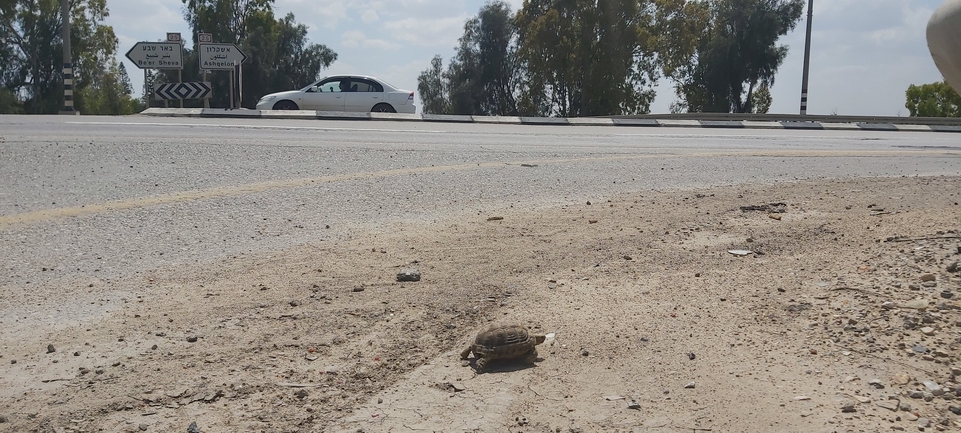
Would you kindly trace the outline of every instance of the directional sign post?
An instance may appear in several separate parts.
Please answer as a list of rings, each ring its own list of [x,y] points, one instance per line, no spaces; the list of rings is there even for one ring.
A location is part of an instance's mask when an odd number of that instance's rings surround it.
[[[183,66],[182,45],[178,43],[138,42],[131,50],[126,53],[126,57],[141,69],[173,69],[182,70]]]
[[[155,92],[156,97],[160,99],[168,100],[199,99],[208,98],[211,92],[211,87],[209,82],[185,82],[181,83],[168,83],[160,85]]]
[[[234,74],[236,70],[248,57],[234,44],[218,43],[202,43],[198,45],[198,51],[201,70],[229,70],[231,74],[230,97],[230,108],[234,108],[234,97],[235,93],[234,80]],[[238,86],[242,88],[242,81]]]
[[[200,44],[198,49],[201,69],[212,70],[233,70],[235,66],[243,63],[248,57],[234,44]]]

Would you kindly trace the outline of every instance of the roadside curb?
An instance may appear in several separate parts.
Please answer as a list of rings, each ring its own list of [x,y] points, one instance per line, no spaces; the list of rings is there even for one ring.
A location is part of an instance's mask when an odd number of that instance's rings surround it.
[[[824,116],[812,116],[812,120],[756,120],[757,116],[753,116],[749,119],[732,119],[730,114],[721,119],[707,114],[704,119],[682,118],[672,115],[663,116],[647,115],[640,118],[576,118],[456,115],[377,113],[353,113],[349,112],[254,110],[151,108],[138,114],[142,116],[157,117],[223,118],[303,120],[338,120],[385,121],[497,124],[555,126],[603,126],[636,127],[706,128],[721,129],[781,129],[804,130],[853,130],[891,132],[948,132],[961,133],[961,125],[908,123],[913,118],[900,118],[902,123],[888,119],[864,118],[868,121],[824,121]],[[851,116],[844,119],[856,119]]]

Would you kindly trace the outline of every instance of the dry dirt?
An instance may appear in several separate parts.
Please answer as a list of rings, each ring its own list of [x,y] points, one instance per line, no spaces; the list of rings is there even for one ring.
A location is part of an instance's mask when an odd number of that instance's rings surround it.
[[[658,191],[528,211],[505,209],[495,213],[462,215],[431,223],[407,223],[367,230],[356,227],[342,240],[126,276],[109,284],[90,278],[31,288],[29,294],[39,300],[68,297],[102,306],[101,314],[52,326],[12,326],[0,332],[0,432],[187,432],[194,421],[199,432],[822,432],[961,431],[961,360],[961,253],[961,178],[901,178],[818,181],[678,191]],[[491,373],[477,374],[458,358],[477,330],[489,324],[512,322],[554,336],[542,345],[536,367],[500,362]],[[415,267],[423,277],[419,282],[396,282],[397,273]]]

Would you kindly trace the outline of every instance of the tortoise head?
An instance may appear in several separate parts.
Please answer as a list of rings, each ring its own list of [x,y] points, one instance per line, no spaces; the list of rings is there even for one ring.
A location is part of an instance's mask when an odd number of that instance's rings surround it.
[[[532,337],[535,343],[535,345],[538,345],[544,343],[546,339],[546,335],[534,335],[530,336]]]

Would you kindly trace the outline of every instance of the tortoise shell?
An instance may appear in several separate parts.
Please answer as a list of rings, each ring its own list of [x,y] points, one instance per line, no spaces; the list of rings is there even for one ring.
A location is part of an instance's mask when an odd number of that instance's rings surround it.
[[[530,334],[525,327],[518,325],[493,325],[479,332],[472,343],[461,355],[461,359],[467,359],[471,352],[475,354],[477,371],[483,372],[486,363],[492,360],[524,358],[528,362],[533,363],[537,356],[535,346],[543,342],[546,336]]]

